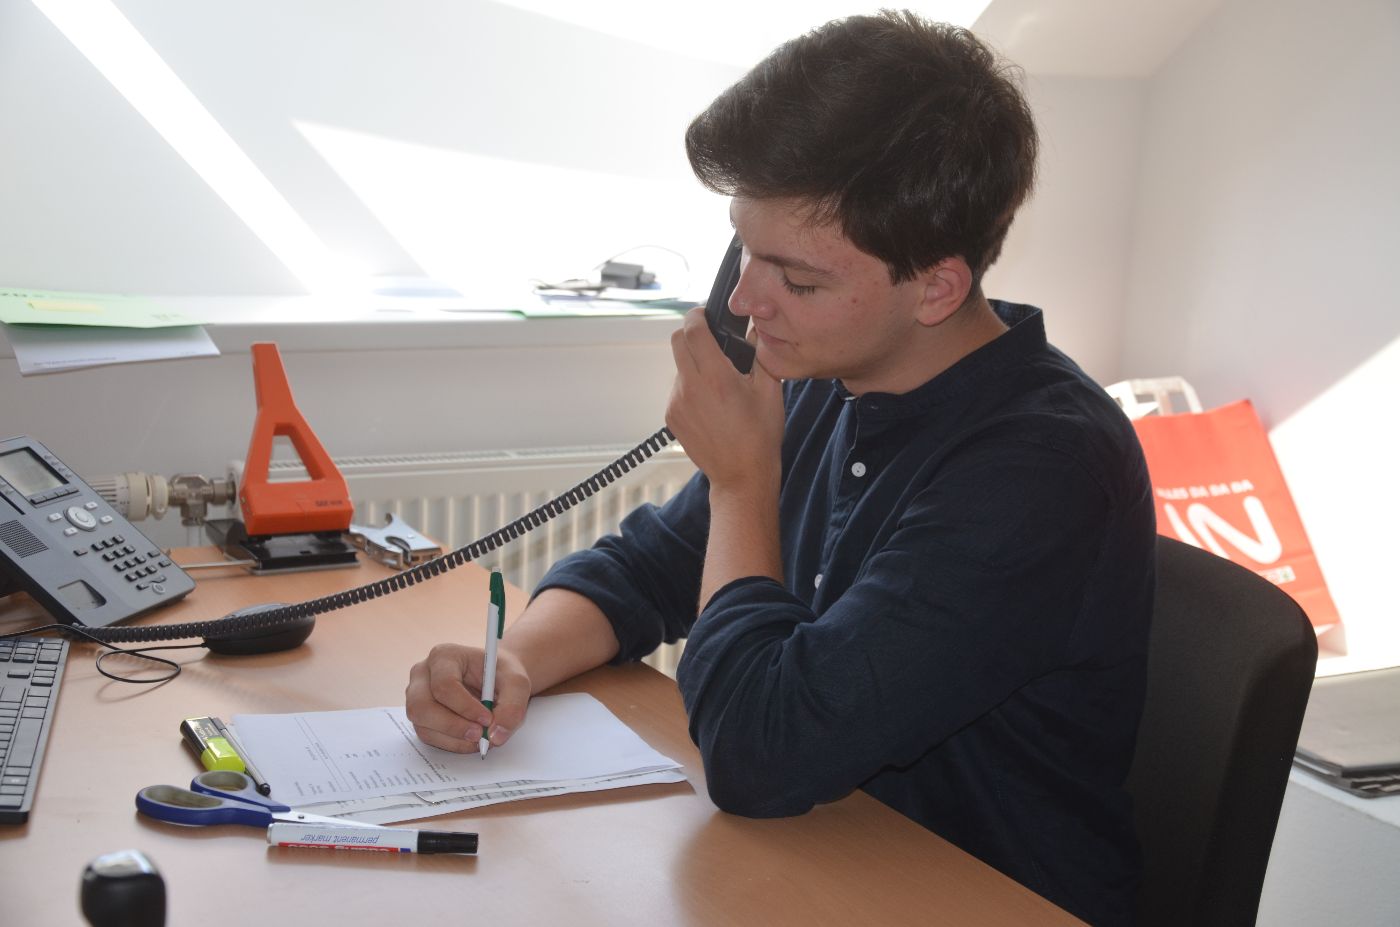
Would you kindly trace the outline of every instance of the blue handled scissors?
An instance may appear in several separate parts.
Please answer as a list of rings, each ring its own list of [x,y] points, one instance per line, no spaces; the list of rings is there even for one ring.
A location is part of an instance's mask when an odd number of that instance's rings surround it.
[[[154,785],[143,788],[136,795],[135,801],[138,812],[157,819],[182,825],[205,826],[219,824],[239,824],[262,827],[274,822],[347,824],[343,819],[298,812],[257,792],[252,780],[242,773],[224,770],[202,772],[194,778],[189,789],[166,785]]]

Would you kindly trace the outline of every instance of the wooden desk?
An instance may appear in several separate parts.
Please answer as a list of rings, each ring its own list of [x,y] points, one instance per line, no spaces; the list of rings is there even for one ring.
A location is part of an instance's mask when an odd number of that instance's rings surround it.
[[[598,669],[559,688],[589,691],[655,748],[684,764],[689,782],[520,801],[426,820],[415,826],[480,832],[479,857],[417,856],[268,848],[262,830],[237,826],[182,828],[138,816],[132,799],[140,788],[157,782],[185,786],[201,768],[182,745],[177,724],[187,716],[314,711],[400,704],[409,666],[440,640],[482,640],[487,592],[484,571],[470,565],[388,597],[320,617],[308,644],[291,652],[253,657],[219,657],[201,649],[168,652],[184,666],[181,676],[161,686],[138,686],[109,681],[94,670],[94,645],[73,644],[29,824],[0,828],[0,880],[6,888],[5,922],[25,925],[82,923],[76,900],[82,870],[97,855],[130,847],[145,851],[165,877],[169,925],[356,924],[620,925],[945,924],[972,927],[1080,924],[1068,914],[860,792],[791,820],[749,820],[718,812],[707,797],[699,755],[689,739],[675,682],[645,666]],[[142,624],[208,619],[257,602],[298,601],[380,578],[390,572],[375,563],[351,569],[254,578],[234,569],[196,572],[198,587],[185,601],[141,619]],[[20,630],[35,623],[23,596],[0,606],[0,631]],[[213,560],[212,550],[176,551],[184,563]],[[509,591],[507,612],[512,619],[524,604],[523,593]],[[117,657],[107,662],[128,670],[138,661]]]

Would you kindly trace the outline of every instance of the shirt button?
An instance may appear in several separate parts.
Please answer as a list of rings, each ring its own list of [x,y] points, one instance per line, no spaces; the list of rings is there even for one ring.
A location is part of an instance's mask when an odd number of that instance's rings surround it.
[[[823,578],[822,574],[817,574],[814,579],[814,588],[819,588],[821,584]]]
[[[850,472],[856,477],[863,477],[866,472],[866,465],[861,462],[855,462],[851,467]]]

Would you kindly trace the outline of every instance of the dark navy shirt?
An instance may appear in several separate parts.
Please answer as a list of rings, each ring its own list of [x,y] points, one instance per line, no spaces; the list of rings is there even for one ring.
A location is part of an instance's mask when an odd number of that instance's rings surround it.
[[[639,659],[663,642],[689,637],[677,677],[714,802],[724,810],[751,816],[795,815],[859,788],[1093,924],[1129,924],[1140,863],[1124,782],[1144,696],[1146,644],[1152,604],[1155,526],[1146,467],[1130,424],[1112,400],[1071,361],[1047,343],[1039,309],[992,302],[1011,329],[910,393],[851,395],[836,381],[787,382],[781,511],[783,582],[756,576],[730,582],[696,613],[709,519],[707,483],[701,475],[661,508],[644,505],[592,549],[562,560],[540,583],[587,595],[606,613],[621,644],[618,662]]]

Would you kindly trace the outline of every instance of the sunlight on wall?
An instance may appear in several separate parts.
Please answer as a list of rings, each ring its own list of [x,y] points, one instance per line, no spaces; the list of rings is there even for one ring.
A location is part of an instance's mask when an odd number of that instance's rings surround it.
[[[321,125],[298,123],[297,127],[347,185],[430,277],[471,295],[474,302],[512,307],[529,291],[530,281],[581,277],[614,254],[642,245],[665,246],[686,256],[690,265],[689,280],[657,279],[666,288],[703,300],[730,235],[726,199],[707,192],[693,181],[670,183],[480,156]]]
[[[32,0],[42,12],[152,126],[311,293],[327,293],[354,287],[352,272],[323,243],[231,137],[110,0]]]
[[[1332,662],[1329,671],[1350,671],[1376,666],[1400,665],[1400,595],[1395,584],[1400,546],[1395,541],[1397,525],[1387,520],[1396,510],[1396,464],[1400,457],[1400,434],[1393,409],[1382,417],[1370,413],[1387,406],[1383,397],[1400,397],[1400,339],[1396,339],[1270,431],[1270,437],[1343,621],[1350,657]]]

